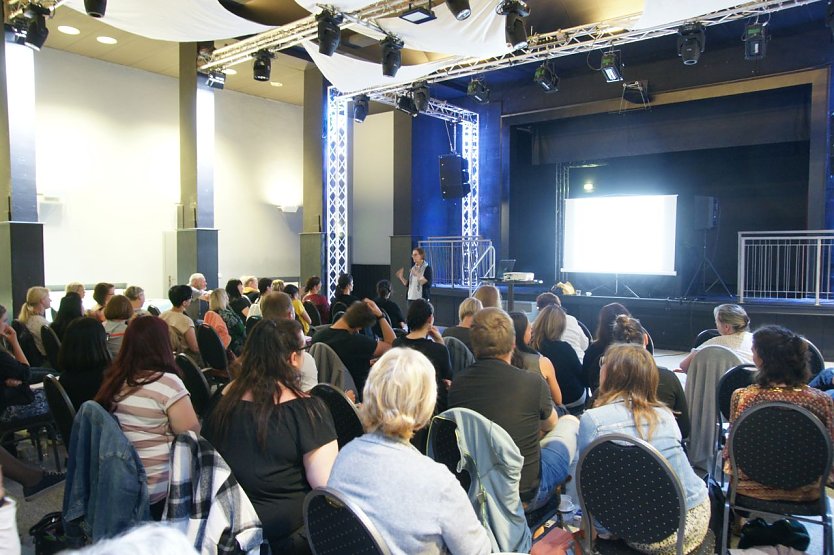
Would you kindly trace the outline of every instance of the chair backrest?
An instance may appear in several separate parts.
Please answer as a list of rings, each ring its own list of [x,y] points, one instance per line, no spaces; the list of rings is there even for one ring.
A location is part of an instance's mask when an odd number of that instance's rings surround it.
[[[444,343],[449,351],[453,378],[459,371],[463,370],[475,362],[474,356],[466,345],[460,340],[454,337],[447,336],[443,338]]]
[[[303,301],[303,305],[307,314],[310,317],[312,326],[316,326],[321,325],[321,316],[318,310],[314,304],[310,301]]]
[[[183,382],[191,397],[191,402],[196,414],[199,416],[203,415],[209,403],[211,395],[209,384],[202,372],[194,361],[186,354],[181,353],[176,355],[175,361],[183,375]]]
[[[62,437],[65,447],[69,450],[71,432],[76,413],[76,411],[66,392],[58,380],[53,375],[49,374],[44,378],[43,383],[44,391],[49,409],[58,427],[58,430]]]
[[[262,320],[262,316],[251,316],[246,319],[245,326],[247,337],[251,333],[252,329]]]
[[[337,322],[345,313],[345,311],[340,310],[338,311],[331,312],[331,324]]]
[[[752,384],[756,371],[755,365],[749,364],[744,364],[733,367],[729,370],[719,379],[717,391],[717,404],[718,414],[725,422],[729,421],[731,400],[733,392],[737,390],[748,386]]]
[[[303,509],[305,526],[308,536],[308,541],[315,555],[339,555],[347,553],[374,555],[391,555],[381,535],[364,512],[340,493],[330,488],[316,488],[306,496]]]
[[[577,486],[587,538],[591,536],[589,527],[594,520],[616,536],[626,541],[646,544],[660,541],[678,530],[677,553],[683,554],[684,529],[686,518],[685,496],[681,485],[666,459],[652,446],[643,440],[623,434],[610,434],[597,439],[588,446],[580,457],[577,469]]]
[[[196,327],[196,336],[200,354],[206,364],[212,368],[218,370],[228,370],[228,361],[225,348],[215,330],[207,324],[202,324]]]
[[[31,367],[36,367],[41,366],[46,359],[38,350],[33,336],[27,327],[20,320],[14,319],[11,324],[17,335],[18,340],[22,350],[28,361]]]
[[[336,322],[344,313],[347,309],[347,305],[342,302],[336,302],[331,305],[331,324]]]
[[[58,365],[58,354],[60,350],[61,342],[56,333],[47,325],[41,326],[41,337],[49,362],[53,369],[59,372],[61,371]]]
[[[697,336],[693,343],[693,349],[698,347],[710,339],[720,336],[720,332],[716,329],[706,329],[700,332]]]
[[[751,480],[770,487],[788,490],[820,482],[820,500],[826,498],[825,486],[832,462],[832,444],[827,430],[818,417],[805,408],[794,404],[779,402],[772,402],[755,406],[743,412],[733,424],[728,441],[733,478],[733,493],[737,488],[738,470],[743,471]]]
[[[160,316],[161,312],[158,307],[154,305],[150,305],[147,307],[147,311],[153,316]]]
[[[433,418],[429,430],[427,452],[432,459],[445,465],[457,478],[464,490],[468,493],[472,482],[471,474],[465,469],[458,471],[458,466],[463,456],[460,451],[457,434],[458,428],[456,422],[443,418]]]
[[[360,436],[364,433],[363,427],[356,407],[341,390],[327,383],[317,384],[310,392],[311,395],[320,399],[329,408],[336,429],[338,445],[340,449],[350,441]]]
[[[651,335],[646,331],[646,335],[647,339],[646,349],[649,353],[653,355],[654,353],[654,349],[655,349],[653,340]]]
[[[808,345],[809,351],[809,370],[812,378],[818,375],[821,371],[825,369],[825,364],[824,357],[816,346],[810,341],[804,338],[803,338]]]
[[[577,323],[578,323],[580,328],[589,341],[589,342],[593,342],[593,337],[588,327],[583,323],[577,319]]]

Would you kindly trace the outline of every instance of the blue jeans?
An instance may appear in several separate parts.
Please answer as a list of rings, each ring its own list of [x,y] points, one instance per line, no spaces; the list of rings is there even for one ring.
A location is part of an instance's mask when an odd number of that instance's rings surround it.
[[[558,486],[565,482],[569,474],[572,460],[576,450],[579,420],[572,416],[560,417],[556,427],[545,435],[540,442],[541,451],[540,472],[540,482],[538,490],[535,496],[527,505],[525,512],[531,512],[545,505],[549,500]]]
[[[819,373],[819,374],[810,381],[808,385],[813,388],[821,390],[833,398],[834,398],[834,368],[827,368]]]

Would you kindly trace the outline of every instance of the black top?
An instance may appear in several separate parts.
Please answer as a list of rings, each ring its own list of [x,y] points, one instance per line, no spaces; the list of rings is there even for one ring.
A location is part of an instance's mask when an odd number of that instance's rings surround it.
[[[317,331],[311,340],[313,344],[323,342],[333,349],[349,371],[357,388],[358,400],[360,400],[366,379],[370,369],[370,363],[377,346],[377,340],[362,334],[356,334],[349,331],[330,327]]]
[[[385,299],[381,297],[377,297],[374,301],[380,309],[384,310],[387,313],[391,320],[392,326],[398,328],[402,328],[401,324],[406,322],[406,319],[397,303],[389,299]]]
[[[442,333],[442,337],[453,337],[463,342],[470,351],[474,353],[471,342],[471,328],[467,328],[459,326],[453,326],[445,329]]]
[[[217,402],[210,406],[202,434],[217,450],[226,462],[252,503],[263,525],[263,530],[275,553],[280,552],[281,541],[303,526],[303,500],[311,488],[306,479],[303,463],[304,455],[336,439],[336,432],[330,413],[320,401],[314,398],[299,398],[277,405],[269,423],[266,448],[262,448],[257,436],[256,414],[251,402],[241,401],[232,410],[225,435],[220,433],[211,416]]]
[[[583,372],[586,382],[593,392],[599,387],[599,381],[600,367],[599,360],[603,355],[609,344],[604,344],[599,341],[594,341],[589,346],[584,355],[582,364]]]
[[[0,413],[5,407],[5,380],[10,379],[18,380],[27,383],[29,379],[30,374],[28,366],[20,362],[10,353],[4,348],[0,347]]]
[[[561,390],[564,404],[570,404],[580,399],[586,387],[586,382],[581,364],[572,346],[566,342],[544,340],[540,346],[539,352],[550,360],[555,368],[557,381]]]
[[[441,343],[436,343],[428,338],[416,339],[410,339],[404,336],[396,339],[393,343],[393,347],[403,347],[415,349],[425,355],[430,361],[435,369],[438,390],[436,412],[441,412],[446,409],[448,404],[446,387],[441,380],[452,380],[452,373],[450,355],[446,346]]]
[[[553,408],[550,394],[545,381],[540,376],[514,367],[498,359],[481,359],[457,375],[449,391],[448,400],[450,408],[462,407],[473,410],[502,427],[512,438],[524,458],[519,487],[521,501],[529,501],[536,495],[540,481],[540,456],[539,435],[540,423],[551,415]]]
[[[88,400],[93,400],[102,383],[104,369],[99,371],[93,370],[82,372],[76,372],[66,371],[61,374],[59,378],[60,383],[66,392],[77,412],[82,404]]]
[[[658,367],[659,373],[659,381],[657,389],[657,394],[658,400],[668,406],[673,412],[683,439],[689,438],[690,430],[690,423],[688,413],[688,407],[683,387],[679,379],[676,377],[674,372],[662,367]]]
[[[425,284],[422,285],[421,293],[422,299],[430,300],[431,294],[431,287],[433,279],[431,266],[427,264],[423,272],[423,278],[427,280]]]
[[[229,306],[245,323],[246,317],[243,313],[243,310],[251,306],[251,302],[248,297],[244,296],[229,301]]]

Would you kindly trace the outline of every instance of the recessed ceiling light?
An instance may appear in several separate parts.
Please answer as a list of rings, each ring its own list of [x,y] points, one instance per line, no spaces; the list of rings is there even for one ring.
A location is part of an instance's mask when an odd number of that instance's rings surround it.
[[[100,43],[108,45],[113,45],[118,43],[117,39],[107,36],[98,36],[96,40]]]
[[[76,35],[80,34],[80,30],[78,28],[66,25],[62,25],[58,26],[58,31],[65,34],[70,35]]]
[[[276,87],[282,87],[284,83],[280,82],[271,81],[270,84],[271,86]]]
[[[227,75],[235,75],[238,73],[235,69],[231,68],[226,68],[222,71]]]

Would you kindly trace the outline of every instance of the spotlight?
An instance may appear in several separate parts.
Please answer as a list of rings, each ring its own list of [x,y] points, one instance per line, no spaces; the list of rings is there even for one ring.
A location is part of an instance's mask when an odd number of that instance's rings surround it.
[[[755,23],[751,23],[745,26],[744,34],[745,52],[745,60],[757,60],[764,59],[766,54],[767,33],[766,32],[765,24]]]
[[[425,82],[421,82],[414,85],[411,90],[411,93],[415,108],[419,112],[423,112],[427,111],[429,107],[430,95],[429,87]]]
[[[462,21],[468,18],[471,14],[471,10],[469,0],[446,0],[446,6],[457,20]]]
[[[496,7],[496,13],[506,16],[505,23],[505,36],[507,44],[515,50],[528,47],[527,36],[524,18],[528,16],[530,12],[528,5],[524,2],[520,0],[504,0]]]
[[[381,60],[383,76],[394,77],[401,66],[401,50],[404,44],[402,40],[397,37],[389,34],[381,43],[382,49],[382,60]]]
[[[212,71],[207,74],[199,74],[204,75],[205,83],[207,87],[214,89],[222,90],[225,85],[226,76],[224,72],[217,70],[219,71]]]
[[[478,104],[487,104],[490,100],[490,90],[482,79],[472,79],[467,88],[467,95],[473,98]]]
[[[261,49],[255,55],[253,65],[253,78],[257,81],[269,81],[271,72],[271,63],[272,55],[267,49]]]
[[[411,23],[420,24],[436,19],[435,15],[431,8],[431,0],[429,0],[428,8],[422,7],[413,7],[411,2],[409,2],[409,9],[399,15],[400,18]]]
[[[546,93],[558,92],[559,78],[555,70],[555,65],[552,61],[548,60],[536,69],[534,76],[534,82],[540,86]]]
[[[318,29],[317,36],[319,44],[319,53],[330,56],[338,49],[340,42],[341,30],[339,25],[344,20],[342,15],[329,10],[324,10],[317,15]]]
[[[605,78],[607,83],[622,81],[623,79],[621,55],[620,50],[611,50],[603,53],[601,63],[601,70]]]
[[[677,46],[678,55],[682,60],[685,65],[693,65],[697,64],[701,53],[705,51],[705,32],[702,23],[692,23],[681,26],[678,31]]]
[[[107,4],[107,0],[84,0],[85,10],[88,15],[95,18],[100,18],[104,17],[106,9]]]
[[[353,117],[355,122],[363,122],[368,115],[369,107],[369,96],[362,94],[353,98]]]
[[[416,107],[414,100],[411,95],[406,93],[397,98],[397,103],[396,107],[397,109],[410,115],[413,117],[417,116],[419,112]]]
[[[22,40],[22,44],[38,52],[43,46],[47,39],[49,32],[46,26],[46,16],[50,15],[50,10],[42,6],[35,4],[28,4],[23,11],[24,18],[18,22],[18,27],[17,34]],[[16,39],[19,44],[20,40]]]

